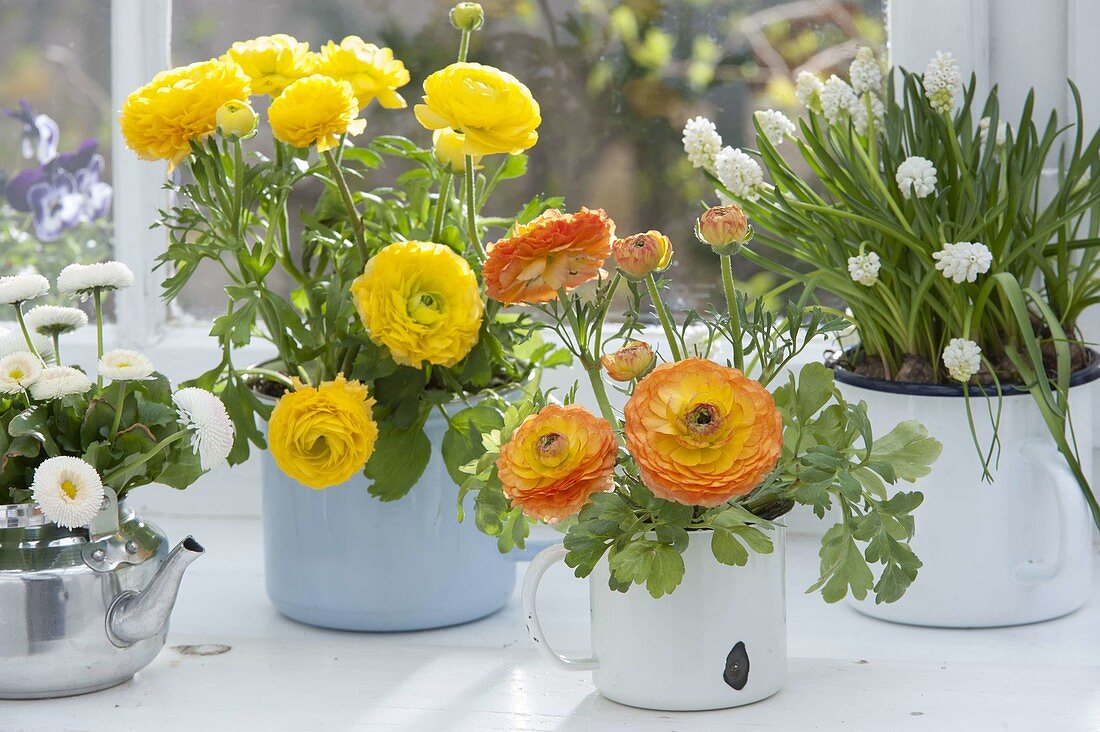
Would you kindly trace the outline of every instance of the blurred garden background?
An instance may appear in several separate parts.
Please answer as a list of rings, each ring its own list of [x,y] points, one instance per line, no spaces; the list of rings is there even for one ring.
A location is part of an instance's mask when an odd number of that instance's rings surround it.
[[[680,137],[685,120],[701,114],[715,121],[727,145],[751,147],[753,110],[770,107],[794,113],[793,79],[800,70],[843,74],[860,44],[884,50],[883,0],[628,0],[483,0],[488,19],[471,50],[471,59],[502,67],[526,83],[542,106],[544,119],[526,178],[495,195],[490,215],[508,215],[539,191],[564,195],[569,208],[602,206],[616,220],[620,235],[657,227],[670,236],[680,255],[674,267],[680,308],[702,305],[721,288],[712,254],[695,244],[691,228],[702,203],[716,201],[701,174],[684,158]],[[110,132],[116,116],[110,98],[110,0],[0,0],[0,109],[19,109],[20,99],[57,122],[59,151],[76,150],[84,140],[97,139],[104,158],[103,180],[110,182]],[[310,42],[312,47],[352,34],[392,49],[412,73],[412,82],[401,91],[412,107],[426,74],[454,60],[458,36],[446,19],[451,0],[325,0],[266,2],[259,0],[174,0],[172,62],[179,65],[220,55],[233,41],[282,32]],[[85,260],[108,257],[110,229],[106,218],[73,226],[49,242],[35,235],[44,212],[23,211],[9,199],[0,206],[0,274],[35,269],[50,277],[77,251]],[[0,176],[8,181],[40,161],[23,157],[24,122],[12,117],[0,119]],[[184,297],[178,317],[207,318],[225,306],[216,277],[198,278]],[[431,138],[407,112],[386,111],[373,104],[367,111],[370,131],[404,134],[428,147]],[[737,275],[756,293],[769,283],[744,262]]]

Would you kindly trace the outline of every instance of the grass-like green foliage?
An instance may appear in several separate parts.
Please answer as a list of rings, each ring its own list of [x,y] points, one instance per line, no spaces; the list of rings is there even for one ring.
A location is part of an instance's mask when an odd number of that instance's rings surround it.
[[[1053,112],[1043,120],[1034,109],[1034,95],[1030,93],[1018,117],[1003,118],[995,87],[982,103],[975,98],[975,78],[965,86],[961,101],[949,115],[935,111],[926,100],[920,75],[897,70],[890,74],[882,98],[885,114],[860,135],[846,114],[831,124],[821,113],[807,109],[799,121],[800,135],[792,144],[817,181],[804,180],[757,126],[757,154],[772,181],[755,201],[737,199],[756,226],[758,246],[748,247],[743,254],[758,264],[805,288],[806,299],[826,292],[847,302],[861,342],[854,358],[881,359],[886,378],[908,379],[914,365],[930,381],[948,381],[940,356],[951,338],[968,338],[982,347],[983,378],[995,400],[999,383],[1022,383],[1033,395],[1044,420],[1078,480],[1100,526],[1100,509],[1083,472],[1073,439],[1067,396],[1071,366],[1085,360],[1077,323],[1085,309],[1100,302],[1100,217],[1094,214],[1100,199],[1100,134],[1086,135],[1079,91],[1070,81],[1075,118],[1067,125]],[[935,269],[933,254],[949,242],[982,242],[992,251],[992,268],[972,283],[957,284]],[[936,191],[925,198],[904,198],[894,178],[899,165],[911,155],[930,159],[937,171]],[[882,259],[878,282],[868,287],[852,281],[847,268],[848,257],[872,251]],[[1008,123],[1004,141],[998,143],[996,131],[1002,122]],[[996,456],[992,447],[982,458],[987,469]],[[988,119],[988,135],[980,134],[981,119]],[[714,178],[717,189],[730,193]]]

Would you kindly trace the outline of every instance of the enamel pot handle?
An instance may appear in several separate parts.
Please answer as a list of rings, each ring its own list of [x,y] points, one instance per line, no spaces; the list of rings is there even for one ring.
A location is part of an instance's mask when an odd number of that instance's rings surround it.
[[[1053,444],[1039,440],[1029,440],[1023,446],[1021,452],[1024,458],[1036,466],[1046,475],[1048,484],[1054,495],[1058,517],[1058,543],[1057,556],[1052,562],[1024,563],[1017,567],[1015,574],[1017,581],[1026,584],[1033,584],[1052,579],[1060,573],[1069,551],[1068,545],[1072,531],[1073,519],[1071,512],[1079,493],[1079,489],[1075,477],[1061,454]]]
[[[546,641],[537,612],[537,590],[543,576],[551,566],[563,560],[567,552],[562,544],[555,544],[541,551],[532,561],[525,574],[522,592],[522,603],[528,631],[531,639],[540,653],[554,665],[566,670],[575,671],[591,670],[597,668],[597,661],[593,658],[572,658],[561,655],[550,648]]]

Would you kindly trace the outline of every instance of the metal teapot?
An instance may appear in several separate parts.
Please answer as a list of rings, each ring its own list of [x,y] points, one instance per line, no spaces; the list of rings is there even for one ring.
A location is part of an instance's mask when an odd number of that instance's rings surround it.
[[[0,505],[0,698],[39,698],[75,695],[107,688],[126,681],[152,661],[163,647],[170,618],[184,570],[205,551],[189,536],[169,552],[165,534],[109,495],[107,504],[87,529],[68,530],[47,521],[35,504]]]

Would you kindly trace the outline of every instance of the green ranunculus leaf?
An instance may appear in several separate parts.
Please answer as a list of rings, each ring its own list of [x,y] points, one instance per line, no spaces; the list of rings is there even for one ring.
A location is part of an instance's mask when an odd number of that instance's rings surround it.
[[[461,485],[468,477],[462,470],[463,466],[479,458],[484,452],[482,435],[503,427],[504,421],[499,411],[487,401],[462,410],[451,417],[448,429],[443,438],[442,455],[449,474],[456,484]]]
[[[379,426],[379,434],[373,455],[367,463],[364,474],[373,481],[369,489],[370,494],[384,501],[395,501],[405,496],[422,475],[430,459],[431,453],[431,444],[421,425],[417,424],[408,429],[400,429],[391,422],[383,421]]]
[[[931,466],[939,456],[943,447],[935,438],[930,436],[925,426],[918,422],[910,420],[901,422],[885,435],[875,440],[872,450],[873,461],[890,463],[897,478],[911,482],[928,474]]]
[[[657,598],[670,593],[679,585],[683,578],[685,567],[682,555],[670,545],[648,539],[639,539],[628,543],[610,557],[610,565],[611,573],[615,579],[623,583],[644,584],[652,597]]]

